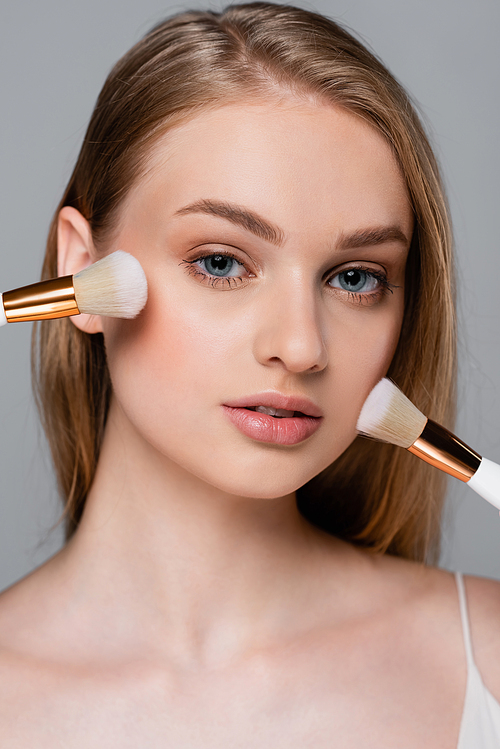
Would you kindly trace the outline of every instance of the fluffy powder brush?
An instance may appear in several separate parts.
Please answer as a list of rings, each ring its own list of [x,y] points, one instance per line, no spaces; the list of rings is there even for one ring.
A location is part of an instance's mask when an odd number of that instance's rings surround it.
[[[0,294],[0,326],[7,323],[51,319],[84,313],[121,318],[135,318],[145,305],[147,298],[147,282],[143,269],[135,257],[123,251],[116,251],[74,275],[65,276],[33,284]]]
[[[500,466],[482,457],[449,431],[426,417],[398,388],[391,380],[384,378],[373,389],[364,404],[357,423],[358,432],[364,436],[403,447],[423,460],[466,483],[469,487],[500,510]]]

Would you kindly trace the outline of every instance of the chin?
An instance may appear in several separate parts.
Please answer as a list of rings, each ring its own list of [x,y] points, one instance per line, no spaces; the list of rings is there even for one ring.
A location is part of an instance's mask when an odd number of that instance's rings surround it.
[[[225,471],[224,476],[213,471],[213,462],[209,467],[192,464],[184,465],[185,470],[205,483],[228,495],[259,499],[277,499],[294,493],[334,462],[347,447],[345,444],[342,449],[329,454],[321,463],[311,458],[311,453],[306,456],[293,455],[283,462],[279,460],[266,460],[266,456],[262,456],[260,460],[255,460],[244,462],[233,461],[230,469]],[[227,459],[218,463],[227,463]]]

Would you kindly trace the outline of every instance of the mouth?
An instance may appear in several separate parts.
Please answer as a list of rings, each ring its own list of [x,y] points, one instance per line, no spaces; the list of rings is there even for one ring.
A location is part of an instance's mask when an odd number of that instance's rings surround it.
[[[233,408],[243,409],[268,415],[275,418],[321,418],[323,414],[320,408],[309,399],[299,395],[286,395],[277,391],[267,391],[227,402],[223,405]]]
[[[238,430],[248,437],[259,442],[272,443],[279,445],[294,445],[304,441],[315,433],[323,420],[323,415],[320,409],[308,399],[297,396],[288,396],[275,392],[269,392],[254,395],[224,404],[223,409],[230,420]]]

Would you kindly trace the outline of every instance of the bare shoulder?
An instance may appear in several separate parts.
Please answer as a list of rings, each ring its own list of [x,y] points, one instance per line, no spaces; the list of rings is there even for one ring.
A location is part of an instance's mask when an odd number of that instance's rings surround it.
[[[485,684],[495,697],[500,701],[500,582],[493,580],[470,575],[465,575],[464,579],[474,659]]]
[[[15,647],[15,643],[19,643],[27,636],[30,631],[36,632],[45,607],[43,602],[47,600],[47,584],[52,560],[49,561],[0,593],[0,652]]]
[[[385,554],[374,557],[374,564],[390,595],[395,597],[411,606],[423,607],[428,614],[444,617],[444,622],[449,617],[458,621],[459,617],[458,594],[454,573],[422,563]]]
[[[455,619],[459,613],[459,601],[457,585],[454,573],[441,569],[394,557],[385,557],[381,559],[385,576],[394,579],[396,585],[407,590],[409,596],[418,598],[420,604],[438,607],[442,613],[447,609]],[[463,575],[474,653],[478,656],[492,648],[500,648],[500,581],[469,575]]]
[[[500,582],[496,580],[470,575],[464,575],[464,580],[469,611],[473,626],[479,627],[484,629],[483,636],[491,629],[489,639],[496,635],[500,635]]]
[[[463,575],[468,617],[474,659],[484,683],[496,699],[500,702],[500,581],[469,575]],[[439,630],[448,632],[450,636],[456,643],[457,625],[460,637],[460,649],[465,655],[464,636],[459,608],[458,590],[454,574],[437,568],[427,567],[402,560],[395,560],[394,565],[399,585],[408,587],[410,598],[429,621],[434,621]]]
[[[53,745],[52,731],[65,724],[60,715],[67,708],[75,681],[70,663],[62,658],[66,650],[59,645],[64,641],[64,634],[58,621],[57,612],[60,607],[57,587],[52,582],[51,564],[46,564],[0,594],[0,731],[2,747],[12,747],[31,746],[46,747]]]
[[[18,689],[28,685],[27,674],[32,684],[35,676],[43,673],[47,654],[57,651],[57,644],[60,639],[56,616],[58,607],[57,588],[52,579],[53,561],[49,561],[0,594],[0,695],[5,699],[4,690],[15,682]]]

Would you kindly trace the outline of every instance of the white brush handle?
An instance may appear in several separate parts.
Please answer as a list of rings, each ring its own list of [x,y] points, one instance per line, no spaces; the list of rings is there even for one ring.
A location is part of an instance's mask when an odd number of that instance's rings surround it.
[[[6,324],[7,324],[7,319],[5,314],[3,302],[3,297],[1,293],[0,296],[0,327]]]
[[[498,509],[500,509],[500,466],[489,460],[482,458],[479,468],[467,483],[467,485],[482,497],[492,504]]]

